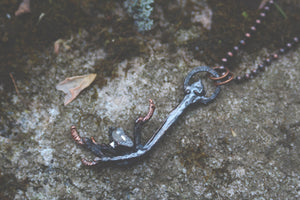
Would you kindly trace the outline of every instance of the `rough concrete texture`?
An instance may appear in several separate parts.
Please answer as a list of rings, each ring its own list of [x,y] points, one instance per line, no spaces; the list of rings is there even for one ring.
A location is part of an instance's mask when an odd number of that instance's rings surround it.
[[[184,48],[180,48],[175,52],[170,52],[167,45],[153,38],[147,45],[150,54],[146,57],[135,57],[125,60],[118,64],[118,77],[108,80],[107,85],[101,88],[94,84],[85,90],[69,105],[63,106],[63,93],[55,89],[55,85],[69,76],[97,73],[93,67],[95,61],[105,57],[107,53],[101,48],[84,52],[77,50],[62,52],[56,57],[43,56],[49,54],[50,49],[41,52],[44,62],[39,64],[28,61],[28,69],[32,69],[32,77],[24,82],[16,81],[22,96],[13,93],[7,94],[11,100],[0,103],[8,119],[13,120],[16,125],[10,137],[0,137],[0,178],[4,184],[1,188],[2,195],[12,196],[16,199],[300,199],[299,165],[300,129],[300,49],[298,48],[284,55],[257,78],[239,85],[233,84],[223,86],[219,97],[211,104],[192,107],[179,120],[147,158],[129,167],[84,167],[80,160],[83,156],[91,160],[94,156],[73,142],[70,133],[70,125],[76,125],[82,136],[94,136],[97,142],[108,142],[107,132],[110,126],[122,127],[130,136],[135,118],[148,112],[148,98],[153,99],[157,108],[153,117],[143,129],[144,140],[150,137],[161,124],[169,113],[183,98],[183,81],[186,75],[193,67],[206,64],[193,57],[191,53]],[[241,67],[256,64],[263,58],[244,55]],[[74,43],[84,41],[85,33],[74,38]],[[268,50],[263,49],[256,55],[265,55]],[[25,101],[30,106],[21,107]],[[130,69],[126,71],[128,64]]]

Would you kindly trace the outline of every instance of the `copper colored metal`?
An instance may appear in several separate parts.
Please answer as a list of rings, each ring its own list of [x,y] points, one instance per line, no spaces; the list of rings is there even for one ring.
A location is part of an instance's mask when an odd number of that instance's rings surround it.
[[[155,105],[152,99],[149,99],[149,104],[150,102],[149,106],[149,110],[148,114],[144,117],[140,117],[136,120],[136,124],[141,122],[143,123],[149,120],[149,118],[150,120],[155,110]]]
[[[235,75],[231,72],[229,72],[229,75],[225,78],[228,78],[224,81],[220,82],[216,82],[215,85],[218,86],[226,84],[233,80],[234,76]]]
[[[215,70],[226,70],[225,74],[221,76],[217,77],[213,77],[209,75],[208,77],[212,80],[216,80],[215,81],[224,79],[230,72],[229,69],[223,66],[217,66],[212,68]]]
[[[81,144],[85,144],[84,143],[82,139],[79,135],[77,131],[75,126],[73,126],[75,125],[71,126],[71,133],[72,137],[77,143],[83,145]]]
[[[97,143],[94,138],[95,137],[91,137],[91,141],[95,144],[97,144]]]
[[[209,75],[209,78],[212,80],[219,81],[214,84],[217,86],[218,86],[226,84],[233,80],[234,76],[235,75],[231,72],[230,72],[228,68],[223,66],[217,66],[212,68],[215,70],[225,70],[225,73],[221,76],[217,77],[213,77]],[[225,79],[227,80],[224,80]],[[222,80],[224,81],[221,81]]]
[[[93,166],[97,164],[99,162],[93,161],[89,161],[83,158],[82,160],[81,160],[84,165],[89,166]]]

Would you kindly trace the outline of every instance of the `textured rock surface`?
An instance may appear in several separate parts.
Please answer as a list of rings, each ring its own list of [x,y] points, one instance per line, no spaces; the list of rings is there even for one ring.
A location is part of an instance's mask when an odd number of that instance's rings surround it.
[[[43,63],[28,63],[27,68],[32,70],[30,80],[17,81],[22,96],[13,93],[8,94],[9,101],[1,102],[1,111],[16,125],[8,137],[0,136],[0,191],[3,196],[12,196],[16,199],[196,199],[300,199],[299,189],[300,113],[300,48],[294,50],[283,56],[258,77],[240,85],[232,84],[223,87],[221,93],[213,103],[205,106],[201,105],[193,107],[186,112],[146,159],[130,167],[101,167],[91,168],[83,166],[80,161],[81,157],[94,158],[91,154],[74,143],[70,135],[70,125],[76,125],[82,136],[94,136],[97,142],[108,142],[107,134],[109,126],[121,127],[131,135],[134,120],[147,112],[149,98],[153,99],[157,109],[152,119],[144,128],[144,139],[149,138],[160,125],[169,113],[183,98],[183,81],[186,75],[193,67],[206,64],[195,59],[191,53],[184,48],[179,48],[174,52],[169,52],[169,45],[153,38],[147,45],[150,55],[126,59],[118,64],[118,76],[113,79],[107,79],[107,85],[101,88],[94,84],[81,93],[78,98],[67,106],[63,106],[63,93],[56,90],[55,85],[68,76],[97,73],[93,67],[95,62],[106,57],[106,52],[101,47],[97,50],[61,52],[57,57],[42,57]],[[260,55],[265,55],[268,50],[263,49],[255,55],[244,55],[240,66],[250,66],[262,59]],[[82,34],[74,39],[74,43],[81,43],[86,35]],[[48,55],[50,50],[46,50],[40,55]],[[0,121],[4,124],[9,122]]]

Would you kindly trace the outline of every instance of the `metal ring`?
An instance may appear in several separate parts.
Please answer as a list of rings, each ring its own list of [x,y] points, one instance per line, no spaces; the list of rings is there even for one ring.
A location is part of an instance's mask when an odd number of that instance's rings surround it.
[[[218,81],[214,84],[217,86],[223,85],[228,83],[233,80],[234,76],[235,75],[231,72],[230,71],[227,67],[221,66],[217,66],[212,68],[215,70],[226,70],[225,74],[224,74],[221,76],[217,77],[213,77],[209,75],[208,78],[210,78],[211,80],[215,80]],[[225,79],[222,81],[220,80]]]
[[[219,77],[219,74],[214,69],[207,66],[198,66],[189,72],[184,81],[184,89],[185,91],[187,87],[190,86],[189,84],[191,77],[200,72],[207,72],[213,76],[215,77]],[[212,95],[209,97],[205,97],[206,99],[204,103],[207,103],[211,101],[216,98],[216,97],[219,93],[221,88],[220,89],[220,85],[216,85],[216,88]],[[218,79],[217,83],[221,82]],[[199,81],[201,81],[200,79]]]
[[[217,66],[212,68],[215,70],[217,69],[218,70],[226,70],[225,74],[221,76],[217,77],[208,76],[208,78],[210,78],[212,80],[221,80],[227,76],[230,72],[229,69],[223,66]]]
[[[229,78],[227,80],[220,82],[216,82],[215,85],[218,86],[226,84],[233,80],[234,76],[235,75],[231,72],[230,72],[227,78]]]

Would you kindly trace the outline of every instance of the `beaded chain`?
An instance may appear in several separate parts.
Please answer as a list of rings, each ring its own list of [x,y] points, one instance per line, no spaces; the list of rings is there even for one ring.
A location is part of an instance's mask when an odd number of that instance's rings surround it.
[[[227,52],[226,56],[221,59],[222,65],[220,66],[214,67],[215,70],[223,71],[221,76],[217,78],[209,76],[210,79],[218,81],[215,85],[222,85],[231,82],[233,79],[235,83],[240,83],[245,80],[248,80],[254,77],[260,72],[264,71],[266,67],[270,65],[272,61],[278,59],[279,55],[281,55],[285,53],[289,50],[291,49],[299,43],[299,38],[295,37],[282,48],[279,49],[277,53],[271,54],[270,57],[266,58],[262,63],[257,65],[256,68],[251,69],[250,72],[243,75],[234,76],[234,75],[227,67],[228,63],[237,53],[241,48],[243,48],[252,36],[257,30],[258,27],[265,18],[271,7],[272,6],[274,5],[274,0],[269,0],[263,8],[262,10],[263,10],[259,15],[258,19],[255,20],[255,25],[251,26],[249,31],[245,33],[245,38],[240,40],[238,45],[234,46],[232,50]]]

